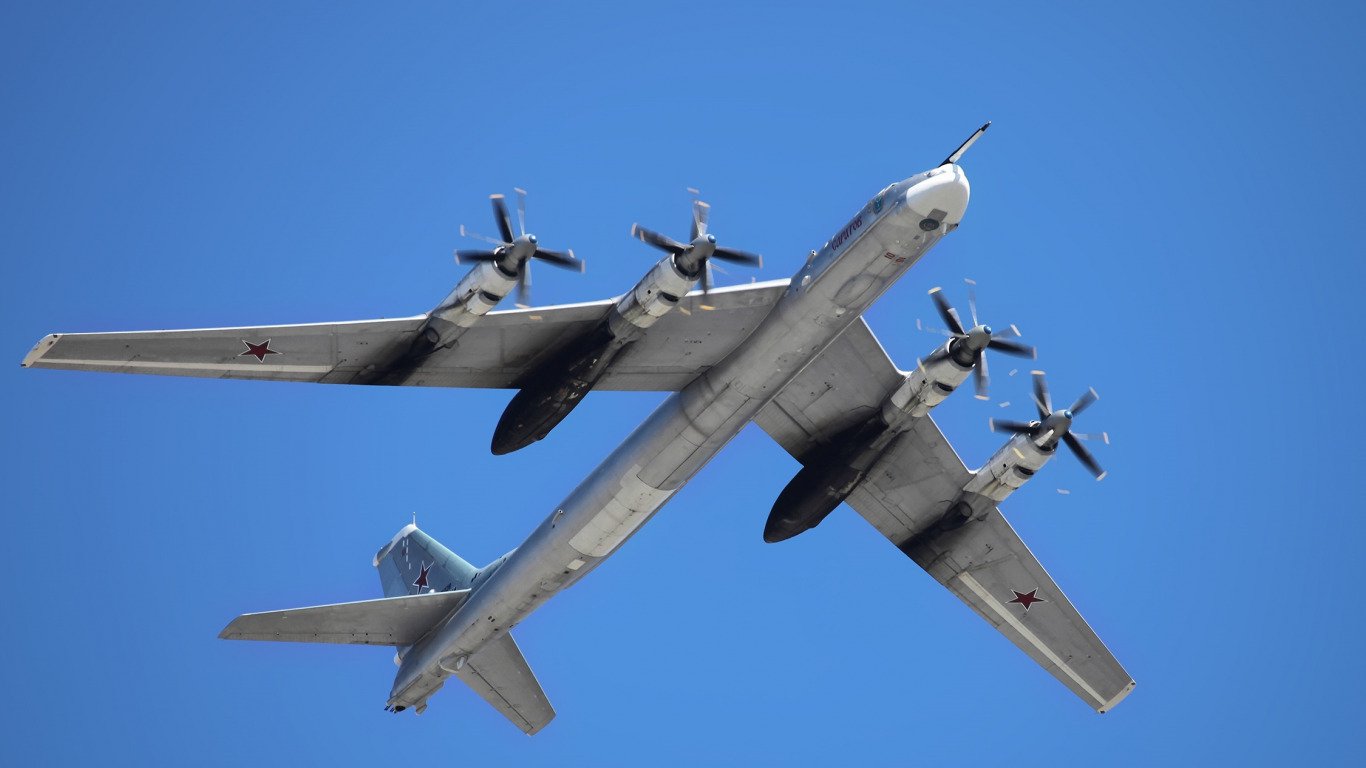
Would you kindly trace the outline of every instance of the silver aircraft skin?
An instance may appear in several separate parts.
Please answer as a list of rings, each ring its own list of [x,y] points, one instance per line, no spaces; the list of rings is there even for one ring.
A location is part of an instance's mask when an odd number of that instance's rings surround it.
[[[763,408],[775,395],[899,277],[962,220],[970,194],[966,175],[958,165],[949,164],[886,187],[795,275],[784,295],[748,340],[721,363],[666,400],[547,517],[449,621],[405,657],[388,702],[391,707],[421,707],[463,660],[599,565],[644,524]]]
[[[555,717],[553,709],[509,632],[535,609],[603,563],[752,420],[804,466],[776,501],[763,533],[774,543],[811,529],[844,502],[900,550],[1093,709],[1106,713],[1133,691],[1134,682],[995,506],[1035,475],[1064,443],[1099,479],[1105,473],[1071,430],[1075,417],[1097,399],[1090,391],[1066,409],[1055,410],[1041,372],[1034,373],[1038,421],[993,423],[1013,436],[981,469],[968,470],[937,426],[930,412],[973,374],[981,397],[987,384],[985,350],[1032,357],[1034,350],[978,323],[974,298],[969,329],[936,288],[931,294],[952,337],[907,372],[894,366],[861,316],[882,293],[962,221],[971,192],[959,160],[986,125],[941,164],[879,191],[788,279],[709,291],[706,259],[757,260],[757,256],[721,247],[706,232],[705,211],[695,207],[692,241],[684,244],[638,228],[632,234],[669,253],[629,293],[606,301],[490,312],[538,246],[526,233],[514,239],[506,208],[494,199],[502,239],[494,250],[459,252],[481,264],[434,313],[390,320],[212,329],[50,335],[39,341],[22,362],[25,367],[308,382],[521,389],[503,420],[521,414],[510,435],[493,439],[495,454],[539,440],[592,389],[672,392],[654,412],[539,524],[520,547],[477,569],[411,524],[374,556],[385,598],[241,616],[224,628],[221,638],[394,646],[399,668],[385,708],[423,713],[432,695],[454,676],[528,734],[537,732]]]

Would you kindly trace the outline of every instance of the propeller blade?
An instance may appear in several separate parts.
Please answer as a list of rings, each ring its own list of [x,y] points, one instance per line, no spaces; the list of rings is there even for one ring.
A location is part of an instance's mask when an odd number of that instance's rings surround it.
[[[1072,432],[1071,434],[1084,441],[1099,440],[1108,445],[1110,444],[1110,440],[1108,432],[1094,433],[1082,433]]]
[[[966,152],[981,136],[990,126],[992,122],[989,121],[976,131],[961,145],[942,162],[940,166],[952,164],[956,164]]]
[[[661,234],[645,228],[637,224],[633,224],[631,233],[633,237],[647,244],[675,255],[679,255],[687,250],[686,246]]]
[[[946,329],[932,326],[923,325],[921,321],[917,318],[916,323],[917,330],[933,333],[949,337],[955,336],[952,332]]]
[[[1047,418],[1052,412],[1052,402],[1043,371],[1033,371],[1033,393],[1035,402],[1041,419]]]
[[[980,400],[985,400],[989,399],[988,395],[989,377],[987,358],[982,352],[978,352],[974,367],[975,397]]]
[[[988,344],[988,348],[1007,354],[1020,357],[1037,358],[1037,354],[1035,348],[1031,346],[993,336]]]
[[[561,252],[538,248],[532,255],[536,258],[551,264],[564,268],[573,269],[582,272],[584,267],[583,263],[574,257],[572,250],[565,252]]]
[[[956,312],[949,304],[942,294],[942,288],[937,287],[930,290],[929,294],[934,302],[942,320],[954,334],[961,336],[966,334],[962,324]]]
[[[526,191],[520,188],[513,188],[517,196],[517,212],[519,229],[520,235],[526,235],[526,230],[525,222],[526,216]]]
[[[1067,433],[1062,436],[1064,441],[1079,461],[1099,480],[1103,479],[1107,473],[1100,466],[1089,450],[1071,433]]]
[[[708,222],[710,205],[700,200],[694,200],[692,211],[693,216],[690,241],[694,241],[700,236],[706,234]]]
[[[498,251],[492,250],[477,250],[457,249],[454,253],[456,264],[468,263],[489,262],[497,261],[500,255]]]
[[[1100,398],[1093,388],[1087,390],[1087,392],[1082,394],[1073,404],[1070,409],[1075,417]]]
[[[970,279],[965,279],[965,282],[968,286],[968,297],[971,323],[973,328],[979,324],[975,292],[975,281]]]
[[[511,227],[511,223],[504,199],[503,194],[495,194],[490,196],[495,219],[500,233],[504,239],[503,243],[511,244],[515,239]]]
[[[531,265],[529,261],[522,265],[519,275],[516,287],[516,304],[518,307],[525,308],[530,306],[531,281],[530,270]]]
[[[714,257],[728,262],[744,264],[757,267],[762,267],[762,257],[756,254],[724,247],[716,247],[713,254]]]
[[[704,264],[700,278],[702,297],[700,308],[710,310],[714,308],[709,301],[709,296],[713,283],[712,267],[709,260]]]
[[[1005,432],[1017,434],[1027,434],[1033,432],[1033,426],[1029,423],[1008,420],[994,419],[989,419],[989,426],[993,432]]]
[[[476,232],[470,230],[462,224],[459,231],[461,236],[483,241],[493,245],[505,245],[506,243]]]
[[[1022,335],[1017,326],[1013,324],[1004,330],[995,332],[992,334],[992,338],[1003,338],[1001,339],[1017,338]]]

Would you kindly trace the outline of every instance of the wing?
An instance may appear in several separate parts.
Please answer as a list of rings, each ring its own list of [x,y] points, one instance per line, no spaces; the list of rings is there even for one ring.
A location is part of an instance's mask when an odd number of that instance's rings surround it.
[[[556,713],[510,633],[506,633],[484,645],[455,674],[482,698],[529,735],[535,734],[553,719]]]
[[[468,598],[470,590],[457,590],[242,615],[233,620],[218,636],[222,639],[258,640],[400,646],[413,645]]]
[[[847,503],[945,587],[1097,711],[1106,713],[1133,689],[1134,682],[996,508],[957,529],[930,535],[925,533],[958,498],[972,475],[928,415],[897,439],[848,498]],[[850,426],[868,419],[903,378],[861,319],[839,338],[758,415],[756,422],[798,460]]]
[[[310,382],[492,388],[509,388],[545,353],[592,329],[605,318],[615,300],[490,313],[460,337],[457,344],[404,365],[401,376],[385,375],[411,347],[426,317],[332,323],[207,329],[49,335],[38,342],[21,363],[28,367],[217,378]],[[675,391],[721,360],[760,323],[787,287],[786,280],[712,290],[706,311],[699,292],[690,294],[617,357],[597,389]]]

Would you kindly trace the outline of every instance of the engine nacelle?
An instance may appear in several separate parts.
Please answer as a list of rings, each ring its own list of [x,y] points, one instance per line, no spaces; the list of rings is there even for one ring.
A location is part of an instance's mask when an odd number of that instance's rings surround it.
[[[517,284],[517,274],[507,274],[496,262],[481,262],[464,277],[444,300],[429,315],[428,329],[436,329],[438,337],[435,341],[435,346],[446,346],[456,340],[463,330],[475,324],[478,319],[493,309]]]
[[[619,300],[609,321],[612,332],[619,338],[628,338],[647,328],[678,305],[679,300],[691,290],[696,282],[696,278],[690,278],[677,268],[673,257],[669,256],[659,261],[633,289]]]
[[[890,425],[895,425],[909,418],[918,418],[925,415],[936,406],[941,403],[963,383],[972,371],[971,365],[962,365],[949,353],[927,364],[920,365],[906,376],[903,382],[883,404],[883,419]]]
[[[1016,434],[982,466],[965,488],[965,492],[978,494],[999,503],[1030,480],[1056,453],[1056,442],[1048,448],[1041,448],[1027,434]]]
[[[949,396],[970,374],[972,367],[963,365],[949,353],[913,370],[884,402],[878,415],[835,438],[815,457],[811,458],[781,493],[774,505],[765,526],[764,539],[771,543],[790,538],[816,526],[848,496],[900,434],[909,429],[914,419],[922,417]]]

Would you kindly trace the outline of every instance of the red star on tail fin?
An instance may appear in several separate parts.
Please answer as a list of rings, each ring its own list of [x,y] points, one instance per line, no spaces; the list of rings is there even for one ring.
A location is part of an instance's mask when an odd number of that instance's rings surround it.
[[[423,564],[421,568],[421,572],[412,585],[418,588],[419,592],[423,589],[428,587],[428,572],[431,566]]]

